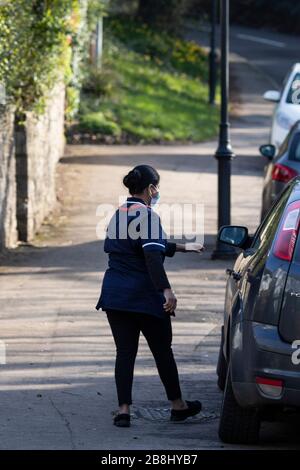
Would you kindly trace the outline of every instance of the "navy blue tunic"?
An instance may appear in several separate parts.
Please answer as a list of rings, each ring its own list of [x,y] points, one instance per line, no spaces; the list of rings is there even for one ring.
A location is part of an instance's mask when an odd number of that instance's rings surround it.
[[[129,197],[124,205],[116,211],[109,224],[103,250],[109,255],[109,266],[104,275],[100,297],[96,306],[97,310],[101,309],[105,311],[109,309],[144,313],[163,318],[167,315],[163,308],[165,300],[162,292],[156,290],[151,279],[146,266],[144,254],[145,251],[160,251],[164,256],[174,256],[174,245],[169,244],[162,228],[160,218],[142,199]]]

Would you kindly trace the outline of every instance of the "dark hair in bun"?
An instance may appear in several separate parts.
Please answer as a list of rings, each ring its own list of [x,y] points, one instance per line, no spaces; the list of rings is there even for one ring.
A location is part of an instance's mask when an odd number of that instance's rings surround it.
[[[157,171],[152,167],[148,165],[138,165],[129,172],[123,179],[123,184],[128,188],[131,195],[138,194],[142,193],[145,188],[151,184],[157,186],[159,182],[160,177]]]

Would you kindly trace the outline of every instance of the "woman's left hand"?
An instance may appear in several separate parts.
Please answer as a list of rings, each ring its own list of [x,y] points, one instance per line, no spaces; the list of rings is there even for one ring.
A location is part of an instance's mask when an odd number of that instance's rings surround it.
[[[191,252],[202,253],[205,249],[204,245],[203,245],[200,243],[185,243],[185,251],[187,252]]]
[[[164,289],[164,292],[165,302],[163,305],[164,308],[166,312],[171,313],[172,313],[175,311],[177,304],[177,299],[173,290],[169,288],[166,289]]]

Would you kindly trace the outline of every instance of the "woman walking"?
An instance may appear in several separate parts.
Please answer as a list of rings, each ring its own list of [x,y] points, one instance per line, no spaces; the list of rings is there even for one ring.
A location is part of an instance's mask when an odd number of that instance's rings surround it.
[[[163,264],[165,256],[172,257],[176,251],[189,251],[200,252],[205,248],[199,244],[175,244],[167,241],[158,216],[151,208],[159,199],[159,173],[149,165],[138,165],[124,177],[123,182],[130,194],[125,203],[116,212],[109,225],[103,251],[109,254],[109,265],[103,280],[101,293],[96,309],[105,311],[109,322],[116,347],[115,378],[120,412],[114,417],[114,425],[122,427],[130,427],[130,406],[132,402],[132,389],[135,359],[137,354],[140,332],[144,336],[154,357],[160,378],[165,388],[166,394],[171,403],[171,421],[182,421],[201,412],[201,402],[184,400],[181,391],[177,368],[172,349],[172,326],[170,316],[175,316],[177,300],[168,280]]]

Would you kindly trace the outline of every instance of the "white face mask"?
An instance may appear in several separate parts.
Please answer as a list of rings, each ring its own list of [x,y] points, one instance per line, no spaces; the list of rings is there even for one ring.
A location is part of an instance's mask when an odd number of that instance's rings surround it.
[[[156,195],[151,197],[151,200],[150,205],[153,206],[154,206],[159,202],[160,198],[160,193],[158,191],[157,193]],[[157,191],[159,190],[157,189],[159,188],[155,188]]]
[[[154,206],[159,202],[160,198],[160,194],[158,193],[153,197],[151,199],[151,206]]]

